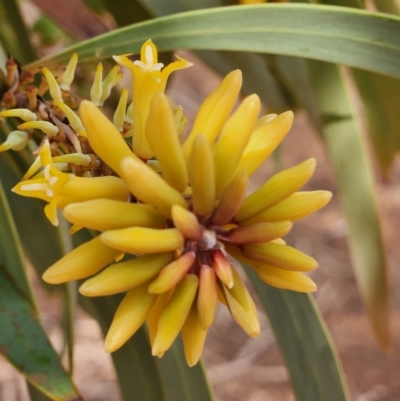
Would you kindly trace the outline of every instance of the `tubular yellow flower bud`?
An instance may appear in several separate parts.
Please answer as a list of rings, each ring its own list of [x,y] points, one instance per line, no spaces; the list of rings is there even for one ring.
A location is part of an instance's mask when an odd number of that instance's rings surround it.
[[[218,249],[211,252],[212,267],[214,268],[217,275],[221,282],[225,284],[228,288],[232,288],[233,284],[234,284],[232,272],[232,268],[229,262],[226,257],[221,250]]]
[[[182,195],[177,191],[166,183],[160,176],[149,167],[139,160],[128,157],[123,159],[120,166],[121,176],[127,184],[132,194],[138,199],[143,202],[151,205],[158,211],[168,217],[171,217],[171,207],[175,204],[179,205],[184,208],[187,208],[188,206]]]
[[[254,131],[272,121],[279,115],[273,113],[271,114],[269,114],[265,115],[258,119],[254,127]],[[285,114],[284,112],[283,114]]]
[[[264,161],[277,147],[284,138],[292,126],[294,115],[293,117],[293,112],[289,111],[279,115],[278,117],[272,119],[271,115],[267,115],[257,124],[243,153],[243,155],[237,167],[237,171],[244,170],[250,176],[257,170]]]
[[[200,359],[206,337],[207,331],[202,328],[200,324],[199,315],[196,308],[194,303],[191,308],[184,324],[181,331],[182,339],[184,348],[184,352],[187,363],[189,367],[195,366]]]
[[[186,166],[181,149],[173,115],[173,111],[168,99],[163,93],[157,93],[154,97],[151,103],[149,114],[145,128],[147,141],[150,148],[159,162],[162,170],[163,179],[174,188],[180,192],[184,191],[188,184],[188,175]]]
[[[101,231],[111,230],[125,228],[135,226],[153,228],[162,228],[166,226],[166,221],[165,217],[156,212],[153,208],[148,205],[127,203],[108,199],[95,199],[84,202],[74,203],[67,205],[63,211],[64,216],[69,222],[83,226],[90,229]]]
[[[182,327],[187,317],[195,297],[198,285],[198,277],[192,274],[187,274],[177,286],[170,300],[160,316],[157,329],[157,333],[153,343],[152,352],[153,356],[159,356],[165,352],[172,344]]]
[[[248,142],[260,110],[261,104],[258,95],[251,95],[246,98],[232,116],[228,120],[225,124],[219,137],[214,149],[214,162],[216,178],[216,195],[219,196],[223,190],[232,180],[235,171],[238,165],[244,150]]]
[[[148,328],[150,343],[152,347],[156,336],[158,324],[159,319],[162,312],[165,308],[171,298],[173,293],[174,293],[175,287],[168,291],[157,296],[157,300],[149,313],[146,320]]]
[[[99,237],[97,237],[92,240],[76,248],[46,270],[42,277],[47,283],[58,284],[87,277],[98,272],[107,265],[122,252],[111,248],[107,246],[101,241]]]
[[[192,147],[190,157],[188,161],[188,166],[189,180],[193,193],[193,209],[195,213],[201,216],[209,216],[212,212],[214,208],[215,198],[215,179],[213,158],[211,148],[205,136],[199,135],[195,140]]]
[[[164,229],[162,230],[138,227],[125,228],[127,229],[111,230],[107,231],[100,235],[100,237],[105,244],[125,252],[136,254],[143,254],[167,252],[176,250],[182,248],[184,240],[181,233],[176,229]]]
[[[59,100],[57,101],[63,102],[62,93],[60,88],[56,80],[53,75],[46,67],[42,67],[41,70],[45,77],[47,81],[49,87],[50,95],[54,101]],[[39,93],[41,94],[40,90]]]
[[[296,192],[286,199],[256,216],[250,219],[241,222],[241,225],[247,225],[259,222],[269,221],[269,222],[286,220],[295,221],[301,219],[325,206],[332,197],[332,193],[328,191],[313,191],[309,192]]]
[[[172,208],[172,218],[174,225],[182,234],[186,238],[193,241],[198,241],[201,239],[203,230],[196,217],[193,213],[185,209],[178,205],[174,205]]]
[[[12,131],[7,137],[6,141],[2,144],[0,146],[0,152],[2,152],[11,149],[15,151],[19,151],[25,148],[29,141],[29,137],[28,133],[24,131],[20,131],[16,130],[17,131]]]
[[[147,282],[153,278],[169,263],[174,259],[174,252],[164,253],[152,255],[146,255],[130,260],[111,265],[95,276],[85,281],[79,288],[80,293],[86,296],[104,296],[124,292]]]
[[[92,87],[90,93],[90,99],[93,104],[98,107],[101,106],[102,88],[102,80],[103,68],[102,63],[98,63],[96,70],[94,79]]]
[[[277,204],[291,195],[305,184],[310,178],[315,170],[316,162],[315,158],[311,158],[289,169],[283,171],[275,175],[265,183],[265,184],[252,194],[246,197],[240,209],[235,218],[238,221],[246,220]]]
[[[71,109],[64,103],[56,100],[54,103],[65,115],[68,119],[70,125],[78,135],[83,137],[87,137],[86,133],[81,120],[73,110]]]
[[[62,77],[60,87],[62,91],[69,92],[70,90],[70,85],[72,84],[74,77],[76,67],[78,60],[78,55],[75,51],[71,56],[70,60],[64,73]]]
[[[37,120],[37,114],[27,109],[21,108],[23,109],[15,109],[5,110],[0,112],[0,117],[18,117],[25,121],[33,121]]]
[[[285,235],[290,231],[292,227],[292,223],[289,221],[283,221],[279,222],[265,222],[257,223],[250,225],[233,229],[229,231],[228,235],[228,239],[229,243],[241,245],[246,244],[257,243],[261,243],[273,240],[281,237]]]
[[[159,294],[167,291],[176,285],[183,278],[193,265],[195,258],[194,252],[185,252],[172,262],[163,268],[157,278],[149,285],[148,290],[150,293],[154,293]]]
[[[109,96],[113,87],[117,84],[120,79],[121,79],[122,75],[120,72],[120,67],[118,66],[114,66],[108,74],[102,83],[102,93],[100,101],[100,105],[102,105]]]
[[[57,135],[59,131],[59,128],[53,124],[49,122],[45,121],[29,121],[18,126],[18,129],[22,130],[33,129],[38,129],[42,130],[45,134],[53,136]]]
[[[91,156],[80,153],[69,153],[71,154],[60,155],[62,156],[57,156],[52,158],[53,163],[71,163],[76,165],[80,165],[87,166],[91,163]]]
[[[232,269],[234,280],[234,286],[230,289],[225,286],[226,285],[221,284],[223,294],[227,302],[230,313],[234,319],[239,325],[249,336],[254,338],[259,336],[260,328],[256,308],[252,299],[235,269]]]
[[[125,115],[127,103],[128,95],[128,90],[124,87],[121,92],[121,95],[119,100],[118,105],[114,114],[113,119],[114,126],[116,127],[119,132],[123,131]]]
[[[200,325],[203,330],[207,330],[212,324],[215,318],[216,313],[217,309],[218,300],[217,287],[217,279],[215,271],[211,268],[207,266],[203,266],[200,270],[199,283],[199,288],[197,300],[197,305],[198,317]]]
[[[238,260],[252,267],[258,275],[266,284],[279,288],[306,293],[316,291],[317,288],[315,283],[307,276],[303,273],[285,270],[257,260],[251,259],[243,255],[239,248],[229,245],[227,247],[228,252]]]
[[[122,346],[140,327],[146,319],[146,317],[156,301],[156,296],[147,292],[146,284],[129,291],[121,302],[116,312],[109,330],[105,339],[105,348],[106,352],[113,352]]]
[[[315,269],[319,264],[311,257],[287,245],[282,245],[270,242],[257,244],[246,244],[243,248],[243,254],[248,257],[254,259],[267,263],[286,270],[297,271],[309,271]]]
[[[119,175],[120,175],[120,163],[123,158],[129,156],[134,158],[136,157],[132,152],[116,128],[98,108],[88,101],[82,101],[80,107],[80,116],[87,134],[88,139],[91,146],[95,153]]]
[[[193,144],[198,135],[203,135],[206,137],[209,144],[213,143],[215,139],[220,132],[228,117],[235,103],[241,87],[242,81],[242,75],[240,70],[235,70],[228,74],[219,85],[205,100],[202,104],[198,112],[191,132],[183,145],[182,150],[186,161],[190,156]]]
[[[221,198],[212,216],[212,222],[218,226],[222,226],[229,223],[231,221],[242,205],[243,201],[245,198],[246,192],[248,185],[248,177],[246,173],[242,171],[238,173],[234,179],[231,184],[226,187],[221,196]]]

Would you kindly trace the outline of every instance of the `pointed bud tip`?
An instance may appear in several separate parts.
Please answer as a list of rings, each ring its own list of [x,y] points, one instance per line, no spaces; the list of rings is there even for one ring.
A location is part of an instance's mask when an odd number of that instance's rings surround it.
[[[87,282],[89,281],[86,281],[79,287],[78,292],[85,296],[93,296],[92,292],[93,288],[91,287],[94,287]]]
[[[106,337],[104,345],[104,349],[106,353],[111,353],[115,351],[120,348],[121,345],[116,342],[115,340],[111,339],[109,339]]]
[[[66,279],[65,281],[65,277],[60,278],[60,275],[56,272],[55,272],[50,268],[44,272],[42,276],[42,278],[46,283],[51,284],[61,284],[67,281]]]

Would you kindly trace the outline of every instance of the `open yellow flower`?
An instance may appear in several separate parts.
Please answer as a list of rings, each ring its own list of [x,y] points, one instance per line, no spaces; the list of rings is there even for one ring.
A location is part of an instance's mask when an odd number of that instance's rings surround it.
[[[145,127],[149,112],[152,99],[156,93],[164,93],[167,81],[171,73],[177,70],[191,67],[191,63],[177,56],[178,60],[170,64],[164,68],[163,64],[158,62],[158,57],[156,47],[149,38],[143,45],[141,49],[141,59],[133,62],[128,59],[127,55],[121,56],[113,56],[117,63],[128,68],[131,72],[132,76],[132,91],[133,113],[133,150],[140,157],[144,159],[149,159],[153,157],[153,153],[147,142],[145,131]]]
[[[111,352],[119,348],[147,320],[153,354],[161,357],[181,331],[187,363],[192,367],[200,357],[207,331],[214,320],[218,301],[227,306],[232,316],[248,335],[257,337],[260,329],[255,306],[236,269],[238,260],[252,267],[263,281],[275,287],[304,292],[314,291],[317,287],[305,273],[317,267],[314,259],[287,245],[281,238],[290,231],[293,222],[319,209],[329,201],[331,194],[325,191],[297,192],[311,177],[315,168],[315,159],[310,159],[273,176],[252,194],[247,195],[248,179],[279,144],[290,128],[293,120],[292,112],[258,118],[261,100],[255,95],[248,96],[231,116],[241,84],[241,71],[232,71],[206,99],[199,110],[191,132],[183,145],[179,143],[173,111],[168,98],[161,92],[154,94],[142,126],[150,154],[156,156],[161,173],[156,172],[131,152],[122,139],[118,130],[110,122],[105,135],[103,114],[91,102],[81,102],[80,113],[90,143],[100,158],[117,172],[125,182],[135,202],[128,204],[116,201],[92,200],[68,205],[64,210],[65,217],[72,223],[101,231],[100,240],[106,248],[135,255],[135,259],[113,264],[83,283],[79,291],[88,297],[127,292],[117,311],[105,341],[106,350]],[[48,282],[59,283],[90,275],[108,265],[106,259],[100,260],[95,268],[86,269],[84,253],[90,258],[91,245],[83,244],[75,259],[69,255],[50,267],[43,277]],[[75,266],[74,273],[70,273],[70,264]],[[158,62],[152,53],[153,63]]]
[[[44,210],[47,217],[53,225],[58,225],[57,208],[62,208],[71,203],[100,198],[113,199],[122,201],[126,199],[128,195],[128,190],[126,185],[120,178],[111,176],[105,177],[77,177],[73,174],[61,172],[54,164],[52,160],[50,146],[47,139],[39,154],[43,171],[31,178],[17,184],[12,191],[22,196],[38,198],[48,202]]]

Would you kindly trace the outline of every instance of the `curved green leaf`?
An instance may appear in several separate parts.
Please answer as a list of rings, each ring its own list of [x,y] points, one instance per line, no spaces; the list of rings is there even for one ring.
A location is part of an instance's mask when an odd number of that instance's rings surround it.
[[[24,257],[14,221],[7,200],[2,184],[1,179],[0,180],[0,259],[2,263],[17,284],[19,289],[21,290],[26,298],[33,301],[32,291],[26,273],[26,267],[24,261]]]
[[[78,401],[82,399],[62,366],[58,355],[52,347],[43,329],[38,320],[36,313],[30,304],[21,294],[5,271],[4,267],[0,264],[0,352],[20,371],[25,375],[29,382],[46,394],[51,399],[57,401]]]
[[[17,44],[16,50],[18,50],[18,54],[14,57],[18,57],[20,62],[23,63],[31,62],[37,58],[36,54],[31,42],[30,37],[20,12],[18,2],[15,0],[4,0],[2,1],[4,9],[7,15],[7,21],[11,26],[14,32]]]
[[[166,392],[166,399],[169,401],[183,400],[188,401],[213,401],[213,396],[212,391],[208,383],[204,369],[201,362],[193,367],[189,368],[186,362],[183,352],[183,344],[179,337],[161,359],[158,359],[158,364],[160,368],[160,372],[163,379]]]
[[[356,84],[358,92],[362,101],[361,104],[363,111],[362,117],[373,146],[373,150],[383,176],[387,176],[391,167],[395,157],[400,148],[400,134],[399,130],[400,122],[400,115],[398,112],[398,106],[400,103],[400,81],[392,78],[356,69],[352,69],[351,73]]]
[[[381,345],[386,349],[389,345],[389,300],[385,254],[378,212],[375,197],[375,190],[372,177],[372,170],[364,144],[353,119],[351,107],[337,67],[326,63],[309,61],[310,73],[321,112],[322,122],[322,132],[335,173],[342,207],[349,229],[349,249],[359,289],[365,304],[375,334]]]
[[[265,104],[270,108],[271,112],[280,112],[289,108],[289,99],[286,98],[286,94],[280,83],[269,70],[262,57],[256,54],[237,52],[217,51],[201,51],[195,53],[212,68],[220,74],[224,76],[234,69],[239,68],[243,74],[243,84],[242,91],[247,94],[257,93]],[[140,2],[149,9],[153,16],[158,17],[191,10],[216,7],[223,5],[221,0],[215,0],[201,1],[193,0],[182,2],[178,0],[168,0],[161,2],[154,0],[141,0]]]
[[[138,52],[143,42],[151,37],[160,50],[185,49],[234,50],[272,53],[304,57],[348,65],[400,78],[400,18],[358,10],[337,7],[295,4],[267,4],[263,5],[214,8],[178,14],[140,23],[108,33],[70,47],[55,55],[29,65],[27,69],[35,71],[43,64],[50,66],[66,63],[73,51],[77,51],[82,62],[131,52]]]
[[[263,283],[251,268],[244,266],[251,281],[267,314],[289,373],[291,383],[297,400],[302,401],[316,400],[321,401],[344,401],[349,400],[346,386],[343,379],[342,370],[329,334],[315,305],[312,297],[306,294],[274,288]]]

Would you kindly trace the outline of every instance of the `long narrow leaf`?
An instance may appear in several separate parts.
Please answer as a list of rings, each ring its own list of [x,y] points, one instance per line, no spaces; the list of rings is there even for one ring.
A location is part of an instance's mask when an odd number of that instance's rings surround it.
[[[33,301],[32,291],[27,277],[25,264],[21,246],[17,232],[17,231],[5,193],[0,179],[0,249],[0,259],[4,266],[17,284],[19,288],[23,293],[26,298]],[[32,306],[34,306],[32,301]]]
[[[313,81],[320,107],[323,125],[322,133],[327,145],[329,154],[336,176],[340,199],[345,217],[349,227],[349,248],[359,288],[367,310],[374,331],[381,345],[386,349],[389,344],[389,306],[387,282],[386,262],[378,212],[377,210],[371,168],[365,148],[352,116],[352,111],[340,76],[337,67],[326,63],[316,62],[309,62],[312,81]]]
[[[190,401],[212,401],[214,398],[210,387],[206,378],[205,372],[201,362],[193,367],[189,368],[183,355],[183,347],[181,339],[179,337],[162,358],[157,361],[160,368],[160,372],[164,381],[167,399],[169,401],[181,400]]]
[[[286,290],[282,290],[271,287],[263,283],[252,269],[245,266],[246,271],[268,316],[269,320],[274,331],[287,368],[289,372],[290,379],[297,401],[308,401],[312,400],[325,401],[348,401],[347,389],[343,380],[341,367],[329,334],[316,308],[311,296]]]
[[[400,120],[400,116],[395,105],[400,103],[400,81],[373,73],[357,69],[351,69],[352,76],[357,90],[361,99],[361,104],[363,111],[362,119],[365,124],[366,130],[372,142],[374,152],[383,176],[387,176],[396,154],[399,149],[400,139],[399,130]],[[399,4],[396,0],[372,0],[378,11],[396,14],[400,13]],[[341,0],[310,0],[310,1],[332,6],[344,5],[348,7],[362,8],[366,5],[352,1],[344,2]]]
[[[280,112],[289,108],[289,102],[280,83],[268,70],[267,66],[262,58],[258,55],[249,53],[216,51],[203,51],[196,51],[197,55],[219,74],[223,76],[235,69],[239,68],[243,74],[243,85],[242,89],[244,93],[249,94],[257,92],[261,99],[269,108],[273,112]],[[153,16],[158,17],[191,10],[216,7],[224,5],[220,0],[210,0],[200,2],[196,0],[191,0],[186,2],[182,2],[178,0],[169,0],[161,2],[153,0],[141,0],[140,2],[147,7]]]
[[[143,42],[148,38],[152,38],[160,50],[170,50],[178,48],[220,50],[234,50],[272,53],[304,57],[348,65],[400,78],[400,18],[387,15],[337,7],[294,4],[269,4],[265,5],[215,8],[179,14],[148,21],[114,31],[70,47],[56,55],[29,65],[29,69],[35,71],[42,63],[51,66],[67,62],[72,51],[77,51],[82,62],[130,52],[138,52]]]
[[[26,27],[21,15],[18,4],[17,0],[2,0],[3,6],[7,14],[7,20],[10,24],[14,32],[16,40],[18,44],[18,48],[19,54],[14,56],[19,57],[19,61],[22,63],[27,63],[32,61],[37,58],[36,53],[33,47]]]
[[[71,380],[62,367],[59,357],[49,342],[47,336],[39,322],[36,313],[30,304],[23,296],[6,273],[4,267],[0,266],[0,351],[31,383],[43,392],[51,399],[57,401],[77,401],[82,400]]]
[[[363,117],[366,124],[366,128],[372,143],[374,152],[383,176],[387,176],[397,153],[400,149],[400,115],[398,112],[398,106],[400,103],[400,81],[392,78],[352,68],[351,72],[357,87],[358,92],[362,101]]]

